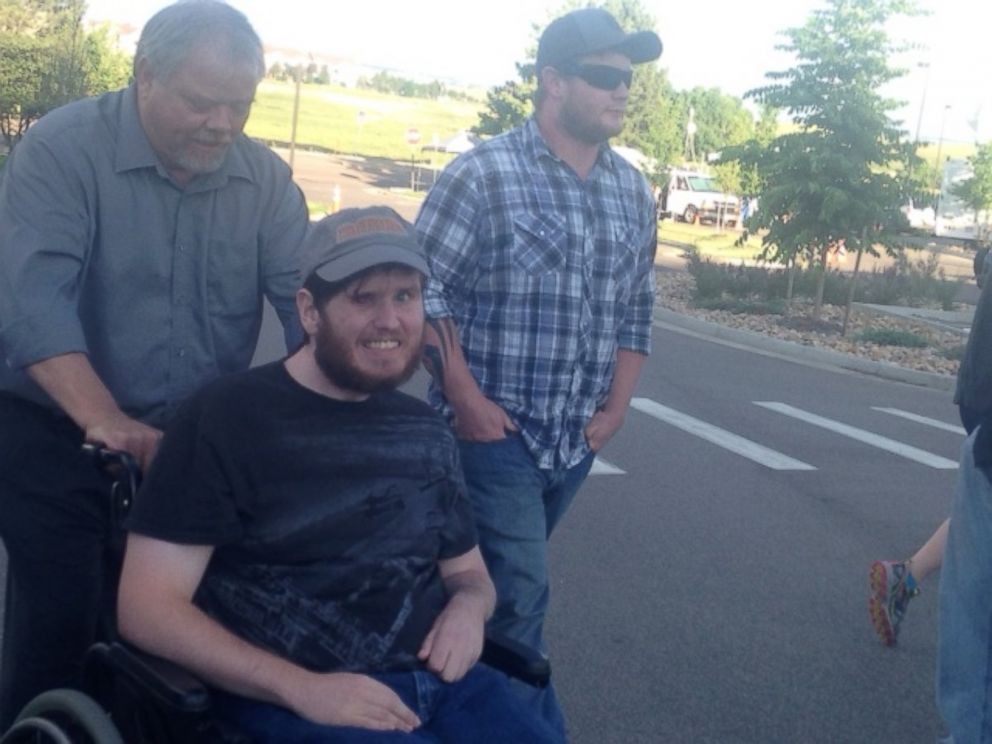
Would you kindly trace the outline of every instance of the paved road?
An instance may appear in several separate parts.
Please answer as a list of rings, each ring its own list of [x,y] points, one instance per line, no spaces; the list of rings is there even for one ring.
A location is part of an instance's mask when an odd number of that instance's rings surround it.
[[[552,543],[554,581],[550,636],[557,676],[575,742],[763,742],[932,742],[940,726],[933,701],[936,581],[930,580],[913,606],[898,650],[881,648],[867,623],[866,568],[873,559],[905,556],[921,543],[948,513],[961,435],[878,409],[892,409],[953,425],[958,421],[948,393],[790,362],[659,329],[655,334],[656,350],[637,392],[642,401],[602,457],[626,474],[590,478]],[[753,459],[729,450],[732,434],[771,450]],[[915,446],[930,464],[875,447],[878,443]],[[869,444],[851,438],[871,433],[894,441]],[[841,433],[823,428],[824,424],[858,429]],[[793,417],[820,416],[818,425]]]

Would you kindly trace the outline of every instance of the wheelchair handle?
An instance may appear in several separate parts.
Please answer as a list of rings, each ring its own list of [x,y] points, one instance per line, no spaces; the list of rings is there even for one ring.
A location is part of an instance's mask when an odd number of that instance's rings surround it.
[[[111,493],[111,505],[114,524],[120,524],[129,511],[134,495],[141,483],[142,473],[136,459],[127,452],[111,449],[100,443],[83,443],[82,452],[89,457],[99,469],[112,478]]]

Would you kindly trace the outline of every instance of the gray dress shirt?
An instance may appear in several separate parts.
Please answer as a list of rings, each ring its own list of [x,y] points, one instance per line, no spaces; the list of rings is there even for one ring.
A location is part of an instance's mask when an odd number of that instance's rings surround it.
[[[301,246],[308,225],[307,206],[287,167],[272,151],[242,135],[232,146],[222,167],[182,188],[170,179],[141,128],[134,87],[67,105],[37,122],[14,150],[0,175],[0,345],[6,365],[0,365],[0,389],[48,405],[54,405],[24,372],[27,365],[70,352],[84,352],[125,413],[155,425],[164,425],[182,400],[207,380],[249,366],[259,334],[264,295],[278,311],[290,346],[302,339],[293,298],[300,284]]]

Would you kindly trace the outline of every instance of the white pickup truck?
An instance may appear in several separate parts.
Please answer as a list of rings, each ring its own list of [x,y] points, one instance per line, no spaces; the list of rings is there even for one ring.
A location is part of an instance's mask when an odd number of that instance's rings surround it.
[[[681,169],[673,169],[670,173],[669,181],[666,187],[662,188],[659,198],[658,209],[659,218],[663,219],[669,217],[691,223],[711,222],[730,227],[736,226],[740,221],[740,202],[739,197],[721,192],[713,177],[697,171]]]

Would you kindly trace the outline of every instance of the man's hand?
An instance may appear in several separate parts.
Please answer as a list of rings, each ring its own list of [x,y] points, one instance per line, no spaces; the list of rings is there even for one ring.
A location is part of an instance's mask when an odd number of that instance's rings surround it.
[[[162,432],[129,417],[121,411],[110,392],[95,372],[85,353],[71,352],[46,359],[27,367],[28,374],[84,432],[86,442],[125,452],[135,457],[142,469],[147,470],[157,450]]]
[[[87,442],[100,444],[110,449],[126,452],[136,458],[143,472],[147,471],[157,451],[163,432],[120,413],[98,421],[86,428],[85,437]]]
[[[484,600],[466,593],[453,595],[445,608],[435,621],[418,654],[418,658],[425,662],[428,668],[447,682],[455,682],[463,678],[481,656],[484,640],[484,630],[486,611]]]
[[[346,673],[334,673],[318,674],[307,673],[302,682],[295,686],[294,694],[287,701],[288,707],[302,717],[319,724],[337,726],[352,726],[381,731],[402,731],[408,733],[422,725],[419,718],[406,706],[395,692],[385,685],[365,675]]]
[[[609,412],[607,409],[601,409],[594,414],[585,428],[585,437],[590,448],[594,453],[599,452],[621,427],[624,421],[624,416]]]
[[[517,427],[504,409],[482,395],[477,395],[469,402],[453,405],[455,413],[453,427],[457,437],[463,440],[478,442],[489,442],[503,439],[507,436],[507,432],[517,431]]]

